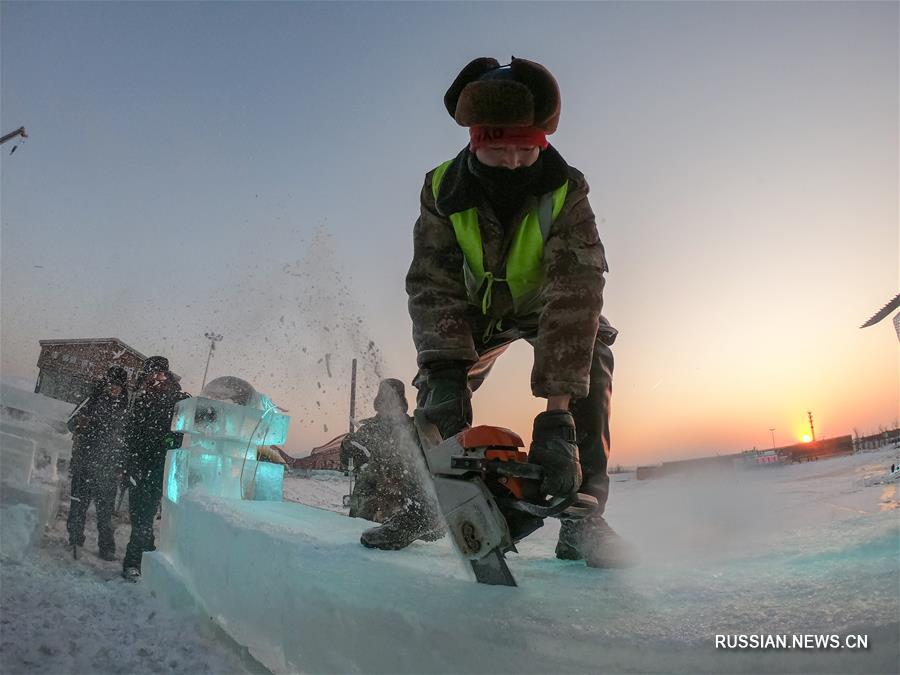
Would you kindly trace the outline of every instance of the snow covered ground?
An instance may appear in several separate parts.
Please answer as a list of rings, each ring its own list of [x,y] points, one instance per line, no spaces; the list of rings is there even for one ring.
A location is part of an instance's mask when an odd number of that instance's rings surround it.
[[[284,501],[292,501],[319,508],[345,514],[350,510],[343,506],[343,496],[350,493],[350,478],[337,471],[317,471],[311,473],[309,478],[300,477],[286,472],[284,483]]]
[[[309,534],[297,541],[285,579],[301,574],[334,579],[315,607],[297,607],[297,641],[324,653],[307,652],[306,672],[563,672],[591,670],[610,672],[897,672],[900,661],[900,533],[897,482],[884,482],[891,463],[900,463],[899,450],[884,447],[878,451],[786,467],[637,482],[631,474],[615,475],[607,518],[640,549],[643,563],[634,570],[600,571],[552,557],[558,525],[551,520],[508,557],[520,586],[516,589],[481,587],[466,579],[447,539],[432,544],[416,543],[404,552],[365,551],[355,538],[368,524],[319,511],[304,512]],[[128,672],[249,673],[261,667],[203,616],[171,608],[150,594],[146,584],[130,585],[118,580],[119,564],[97,560],[92,521],[88,523],[88,545],[77,562],[64,544],[64,524],[60,519],[39,548],[18,565],[5,561],[0,570],[0,672],[87,673]],[[715,635],[868,635],[868,649],[716,650]],[[334,473],[286,479],[284,498],[342,514],[349,479]],[[283,536],[295,525],[279,521],[278,505],[246,504],[247,508],[272,509],[271,536]],[[394,654],[378,650],[388,643],[375,637],[395,632]],[[120,525],[116,533],[121,555],[129,528]],[[376,627],[369,622],[385,613],[394,618]],[[519,657],[501,660],[493,649]]]
[[[130,531],[126,518],[116,519],[117,562],[105,562],[98,557],[95,521],[91,507],[86,528],[86,544],[76,560],[66,542],[65,518],[66,506],[38,548],[22,561],[0,560],[0,674],[36,673],[82,675],[108,673],[256,673],[263,671],[240,647],[232,642],[208,617],[174,609],[151,593],[145,585],[128,583],[121,578],[121,561]]]
[[[743,472],[728,471],[639,483],[627,475],[616,476],[608,518],[640,549],[644,563],[634,570],[590,570],[581,563],[557,561],[552,554],[559,525],[551,521],[508,558],[520,585],[517,589],[480,587],[471,582],[447,541],[415,544],[403,552],[364,551],[355,540],[368,524],[321,510],[274,503],[226,505],[208,501],[196,502],[194,533],[241,545],[220,567],[221,553],[194,547],[181,555],[195,573],[189,582],[221,622],[244,616],[228,628],[275,672],[680,672],[897,672],[900,534],[895,483],[884,483],[890,464],[900,461],[897,451],[887,447],[877,452],[774,469]],[[866,635],[867,649],[716,650],[716,634],[803,637]],[[336,511],[348,481],[332,474],[292,480],[288,495]],[[227,598],[217,591],[228,578],[245,578],[251,569],[258,579],[248,590],[237,586]]]

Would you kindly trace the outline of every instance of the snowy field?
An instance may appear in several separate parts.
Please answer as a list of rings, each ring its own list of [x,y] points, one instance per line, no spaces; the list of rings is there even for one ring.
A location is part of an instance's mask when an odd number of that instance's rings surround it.
[[[489,588],[468,581],[447,539],[432,544],[416,543],[404,552],[365,551],[355,540],[367,524],[323,513],[320,519],[309,517],[309,537],[318,542],[285,578],[329,564],[336,580],[333,599],[323,598],[318,611],[359,600],[358,614],[317,617],[325,625],[339,624],[345,633],[316,635],[313,625],[306,626],[309,640],[325,649],[345,644],[346,654],[310,654],[305,672],[572,672],[591,662],[597,672],[897,672],[900,661],[900,533],[897,482],[884,482],[891,463],[900,463],[898,449],[883,448],[878,451],[786,467],[637,482],[631,474],[614,475],[608,518],[641,552],[642,564],[634,570],[600,571],[552,557],[558,525],[552,521],[520,545],[520,553],[508,556],[520,588]],[[130,585],[117,578],[121,565],[98,560],[93,520],[89,519],[87,544],[78,560],[72,560],[62,516],[39,546],[22,562],[4,561],[0,570],[0,673],[261,673],[262,666],[204,615],[173,608],[152,595],[147,584]],[[868,650],[716,650],[715,634],[867,635]],[[349,480],[333,472],[286,480],[285,499],[340,513]],[[417,629],[404,636],[406,667],[384,668],[392,660],[364,639],[373,600],[397,617],[395,626],[378,626],[381,631]],[[466,626],[466,611],[493,620],[495,634],[477,634]],[[521,651],[522,659],[501,661],[491,654],[492,644]],[[123,553],[129,526],[117,525],[118,554]],[[382,586],[361,591],[369,576]]]
[[[350,493],[350,478],[337,471],[316,471],[308,478],[286,475],[284,485],[284,499],[327,510],[347,514],[349,509],[343,506],[343,496]]]
[[[897,482],[887,480],[891,464],[900,464],[900,449],[887,447],[872,452],[781,467],[741,471],[724,471],[638,482],[632,474],[613,475],[608,520],[641,551],[642,564],[634,570],[600,571],[552,557],[559,525],[551,520],[509,556],[510,566],[520,585],[515,591],[499,591],[529,598],[514,604],[502,600],[512,613],[506,626],[527,633],[550,654],[563,642],[595,652],[598,671],[659,672],[900,672],[900,526]],[[734,651],[715,650],[715,635],[735,635],[868,635],[868,650]],[[327,473],[312,480],[293,480],[286,492],[294,499],[339,512],[348,479]],[[418,557],[436,576],[454,563],[448,540],[432,544],[416,543],[404,554],[373,551],[372,555]],[[484,587],[461,586],[459,593],[473,594],[472,606],[484,595]],[[503,664],[486,660],[485,673],[506,670]],[[568,670],[566,654],[560,654],[559,670]],[[532,671],[547,671],[536,658]]]
[[[264,673],[240,647],[232,642],[208,617],[173,609],[142,585],[126,582],[120,577],[121,563],[130,532],[127,517],[115,518],[118,562],[107,562],[99,559],[93,506],[87,519],[85,548],[79,549],[77,561],[66,542],[67,500],[56,521],[39,546],[22,561],[0,560],[0,673],[33,673],[85,675],[107,673]]]

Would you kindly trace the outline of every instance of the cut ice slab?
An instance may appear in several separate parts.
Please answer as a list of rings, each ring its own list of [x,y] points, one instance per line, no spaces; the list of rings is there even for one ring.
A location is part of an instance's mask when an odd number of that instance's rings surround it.
[[[30,418],[44,421],[48,423],[58,423],[64,425],[70,415],[74,409],[76,405],[35,393],[30,389],[25,389],[15,384],[9,378],[3,378],[0,382],[0,399],[4,408],[9,408],[23,412],[28,413]]]
[[[180,401],[176,406],[176,411],[172,424],[172,430],[198,436],[211,440],[236,441],[254,446],[282,444],[286,440],[290,418],[271,407],[265,410],[202,397],[196,397]]]
[[[144,579],[157,593],[179,591],[182,601],[192,598],[239,643],[274,673],[316,672],[469,673],[664,672],[894,672],[897,660],[896,577],[897,526],[890,514],[878,514],[868,523],[841,523],[824,526],[798,551],[775,551],[746,560],[720,561],[673,568],[664,562],[630,570],[590,570],[581,563],[557,561],[552,553],[559,525],[551,520],[536,544],[540,551],[525,551],[511,560],[521,584],[517,589],[460,583],[461,566],[447,539],[431,544],[417,542],[401,552],[372,551],[358,545],[359,534],[370,523],[295,504],[207,499],[195,494],[177,528],[164,532],[161,549],[143,556]],[[715,634],[752,632],[773,634],[852,633],[869,635],[870,647],[867,651],[775,652],[715,650]],[[818,548],[819,541],[837,542],[825,555]]]
[[[205,453],[194,448],[172,450],[168,453],[165,476],[165,495],[168,500],[177,504],[182,496],[192,489],[203,491],[208,495],[237,499],[247,499],[263,501],[282,501],[283,494],[284,465]]]

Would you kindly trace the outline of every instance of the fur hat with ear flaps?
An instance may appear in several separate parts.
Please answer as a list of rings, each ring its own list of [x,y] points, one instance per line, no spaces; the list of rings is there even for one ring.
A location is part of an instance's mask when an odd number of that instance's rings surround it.
[[[464,67],[444,96],[444,103],[449,113],[459,125],[467,127],[478,126],[503,127],[535,127],[549,134],[556,131],[560,113],[560,94],[557,82],[550,72],[538,63],[513,57],[510,65],[501,67],[497,59],[481,57],[474,60]]]

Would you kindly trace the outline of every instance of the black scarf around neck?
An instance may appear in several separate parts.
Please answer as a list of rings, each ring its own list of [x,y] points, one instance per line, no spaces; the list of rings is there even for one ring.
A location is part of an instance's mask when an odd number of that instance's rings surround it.
[[[523,207],[529,195],[540,194],[535,192],[544,181],[540,180],[544,173],[543,152],[532,166],[513,169],[487,166],[479,161],[473,153],[469,155],[468,169],[476,178],[486,198],[503,226],[508,227],[514,224],[509,222]]]

